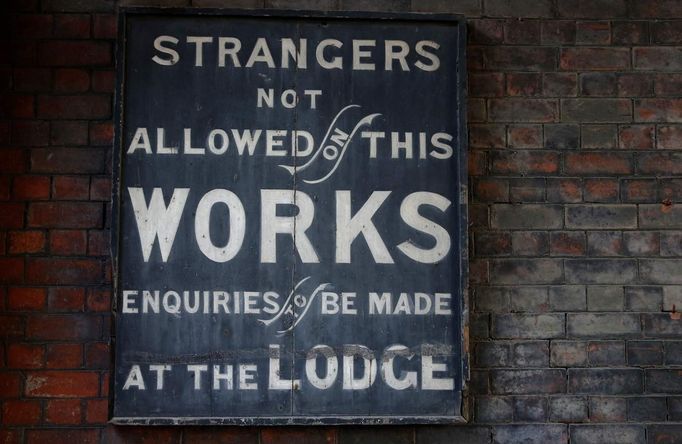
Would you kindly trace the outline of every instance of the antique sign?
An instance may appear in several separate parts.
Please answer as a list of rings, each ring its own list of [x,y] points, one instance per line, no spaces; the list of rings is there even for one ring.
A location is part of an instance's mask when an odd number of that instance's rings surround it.
[[[143,424],[190,423],[201,424],[432,423],[462,421],[462,389],[467,375],[466,326],[466,200],[464,23],[454,16],[284,13],[122,9],[120,22],[118,113],[115,167],[114,244],[116,318],[113,422]]]

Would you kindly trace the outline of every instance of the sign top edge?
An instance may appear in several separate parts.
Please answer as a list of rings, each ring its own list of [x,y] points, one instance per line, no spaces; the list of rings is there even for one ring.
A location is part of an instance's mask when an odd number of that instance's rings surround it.
[[[155,15],[182,16],[260,17],[281,18],[342,19],[365,19],[440,22],[450,22],[454,25],[464,25],[466,17],[460,14],[419,12],[393,12],[371,11],[343,11],[339,10],[325,11],[320,10],[268,9],[200,8],[193,8],[129,6],[119,6],[118,10],[121,16]]]

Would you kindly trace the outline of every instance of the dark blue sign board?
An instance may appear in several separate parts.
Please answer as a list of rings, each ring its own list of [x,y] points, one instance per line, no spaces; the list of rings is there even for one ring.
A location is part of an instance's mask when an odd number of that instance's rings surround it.
[[[123,424],[326,424],[442,423],[463,421],[462,393],[467,374],[467,256],[464,22],[456,16],[384,14],[121,9],[114,219],[116,318],[113,422]]]

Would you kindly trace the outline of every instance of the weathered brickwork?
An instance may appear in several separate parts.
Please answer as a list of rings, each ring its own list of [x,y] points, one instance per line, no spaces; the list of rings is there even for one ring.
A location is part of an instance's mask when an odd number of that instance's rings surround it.
[[[123,0],[5,0],[0,21],[0,443],[186,442],[285,443],[682,443],[682,87],[682,0]],[[470,425],[448,427],[210,428],[130,428],[106,426],[109,390],[111,313],[110,204],[116,7],[120,4],[171,6],[442,12],[465,14],[468,18],[469,136],[472,373],[469,387]]]

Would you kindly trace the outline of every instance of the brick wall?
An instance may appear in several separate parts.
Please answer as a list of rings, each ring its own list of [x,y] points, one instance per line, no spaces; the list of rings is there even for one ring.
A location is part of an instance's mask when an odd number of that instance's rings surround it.
[[[129,428],[106,426],[110,361],[111,283],[109,243],[115,26],[116,3],[111,0],[5,0],[0,18],[0,382],[0,443],[160,442],[291,443],[520,443],[682,443],[682,250],[682,0],[295,0],[143,0],[144,5],[356,9],[464,13],[469,19],[469,98],[472,337],[471,425],[461,427],[211,428]]]

